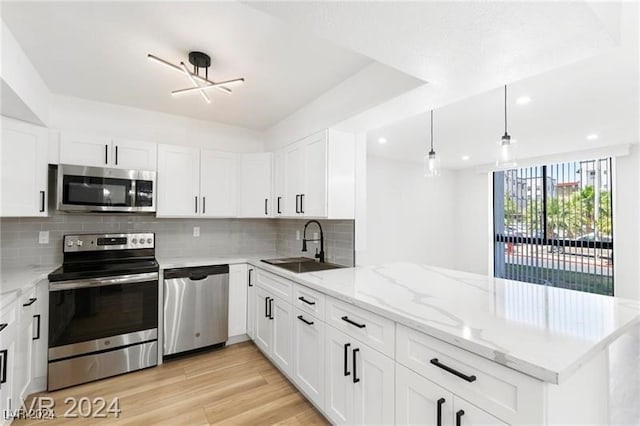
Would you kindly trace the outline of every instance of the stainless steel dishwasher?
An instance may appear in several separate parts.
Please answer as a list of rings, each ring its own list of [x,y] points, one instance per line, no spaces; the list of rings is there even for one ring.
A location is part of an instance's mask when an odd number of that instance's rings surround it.
[[[199,267],[168,269],[164,271],[164,355],[170,355],[214,345],[226,342],[228,335],[228,319],[229,265],[216,265]]]

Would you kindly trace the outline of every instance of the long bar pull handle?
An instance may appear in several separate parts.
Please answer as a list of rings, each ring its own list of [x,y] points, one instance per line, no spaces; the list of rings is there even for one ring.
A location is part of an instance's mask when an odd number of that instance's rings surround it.
[[[268,215],[268,198],[265,198],[264,209],[265,216],[266,215]]]
[[[344,316],[340,318],[346,322],[359,328],[365,328],[366,326],[366,324],[360,324],[348,318],[348,316]]]
[[[299,204],[300,195],[298,194],[296,194],[296,213],[300,213]]]
[[[442,426],[442,405],[446,402],[445,398],[441,398],[437,400],[437,419],[436,425],[438,426]]]
[[[248,286],[251,287],[253,286],[252,280],[252,276],[253,270],[252,268],[248,270]]]
[[[282,197],[280,196],[278,196],[277,199],[277,213],[279,214],[283,213],[281,211],[281,206],[280,208],[281,202]]]
[[[360,350],[359,348],[355,348],[352,352],[353,360],[353,382],[354,384],[359,382],[360,378],[357,377],[357,354]]]
[[[462,426],[462,417],[465,413],[464,410],[460,410],[456,412],[456,426]]]
[[[198,197],[197,195],[193,198],[195,198],[195,213],[198,213]]]
[[[0,332],[5,329],[8,325],[7,323],[0,323]]]
[[[45,191],[40,191],[40,212],[44,212],[45,210]]]
[[[23,304],[23,307],[27,307],[30,306],[37,301],[37,298],[29,298],[29,300],[28,302]]]
[[[265,317],[268,318],[269,318],[268,308],[269,306],[269,297],[265,297]]]
[[[105,144],[105,164],[108,164],[108,144]]]
[[[2,370],[0,374],[0,384],[2,384],[6,383],[7,379],[7,372],[8,354],[8,350],[6,349],[4,350],[0,350],[0,356],[2,359],[2,361],[0,365],[1,370]]]
[[[37,315],[33,315],[33,318],[37,320],[36,332],[32,340],[39,340],[40,338],[41,319],[41,315],[39,314],[35,314]]]
[[[299,315],[297,318],[303,322],[308,325],[313,325],[314,323],[313,321],[309,321],[305,319],[302,315]]]
[[[274,319],[273,314],[273,307],[272,303],[274,300],[275,299],[271,298],[269,300],[269,319],[272,320]]]
[[[304,213],[303,202],[305,194],[300,194],[300,213]]]
[[[344,343],[344,376],[348,376],[351,374],[348,370],[348,348],[350,347],[350,343],[346,343],[345,345]]]
[[[118,147],[116,144],[115,149],[115,165],[118,165]]]
[[[475,375],[466,375],[444,364],[440,363],[438,359],[434,358],[430,360],[430,363],[450,373],[455,375],[460,378],[468,382],[473,382],[477,379]]]
[[[206,210],[206,197],[203,196],[202,199],[202,214],[205,214]]]
[[[317,303],[310,301],[309,301],[302,296],[301,296],[297,298],[299,299],[299,300],[309,305],[314,305]]]

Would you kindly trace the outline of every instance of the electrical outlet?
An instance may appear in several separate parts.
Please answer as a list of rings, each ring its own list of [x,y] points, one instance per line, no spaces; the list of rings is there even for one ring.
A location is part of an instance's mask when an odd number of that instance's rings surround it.
[[[300,240],[300,231],[298,230],[296,230],[296,240]]]
[[[200,227],[198,226],[194,226],[193,229],[193,236],[195,237],[199,237],[200,235]]]
[[[39,244],[48,244],[49,242],[49,238],[50,236],[49,231],[40,231],[39,234],[39,241],[38,239]]]

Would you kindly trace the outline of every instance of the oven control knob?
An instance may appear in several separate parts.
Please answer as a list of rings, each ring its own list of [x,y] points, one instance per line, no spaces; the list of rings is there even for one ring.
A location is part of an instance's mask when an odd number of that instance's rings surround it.
[[[131,240],[132,244],[137,244],[137,242],[138,242],[136,238],[134,238]]]
[[[67,240],[67,245],[68,247],[72,247],[74,244],[73,240]]]
[[[148,240],[147,238],[147,243],[150,244],[152,243],[152,239],[150,237]]]
[[[76,243],[77,246],[80,247],[83,245],[83,241],[82,240],[78,240]]]

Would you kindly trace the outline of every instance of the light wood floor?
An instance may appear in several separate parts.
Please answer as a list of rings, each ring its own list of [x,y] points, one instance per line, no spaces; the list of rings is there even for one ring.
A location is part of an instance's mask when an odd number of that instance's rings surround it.
[[[42,420],[40,424],[79,422],[94,424],[116,423],[121,424],[187,424],[191,425],[226,424],[270,425],[277,424],[329,424],[326,420],[306,399],[259,351],[253,343],[245,342],[222,349],[173,360],[157,367],[54,392],[41,394],[55,399],[56,421]],[[69,405],[64,404],[65,397],[90,398],[102,397],[109,401],[118,396],[120,403],[120,417],[78,419],[62,418]],[[12,425],[38,424],[38,421],[15,421]]]

